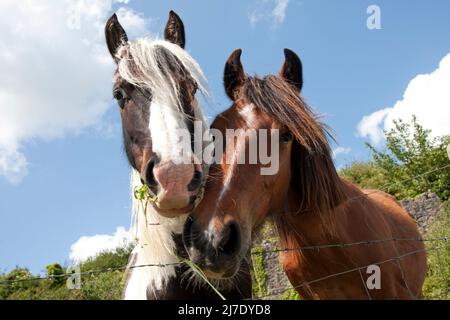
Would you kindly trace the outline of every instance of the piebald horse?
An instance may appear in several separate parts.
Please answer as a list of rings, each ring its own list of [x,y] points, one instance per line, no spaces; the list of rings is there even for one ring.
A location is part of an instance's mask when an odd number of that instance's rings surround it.
[[[122,122],[125,152],[132,168],[131,183],[133,195],[134,231],[137,243],[131,255],[127,273],[127,281],[123,299],[199,299],[218,298],[210,288],[201,283],[197,289],[187,266],[179,264],[180,257],[187,258],[181,239],[182,228],[186,219],[187,213],[191,212],[203,195],[203,188],[209,167],[203,162],[195,147],[194,134],[195,123],[201,123],[202,129],[207,130],[207,124],[199,102],[199,93],[207,94],[205,77],[197,62],[185,50],[185,34],[183,21],[171,10],[164,34],[164,40],[139,39],[134,41],[129,41],[126,33],[115,14],[108,20],[105,29],[106,40],[109,51],[116,65],[113,81],[113,95],[118,104]],[[237,289],[231,285],[225,287],[224,295],[229,298],[243,297],[251,287],[251,282],[247,280],[247,285]],[[135,189],[141,189],[147,185],[148,199],[137,199],[134,195]],[[188,146],[180,138],[180,132],[188,132]],[[200,141],[200,153],[206,148],[207,142]]]
[[[339,177],[332,160],[327,130],[300,96],[303,82],[301,61],[296,54],[285,48],[285,61],[279,76],[270,75],[263,78],[246,76],[240,60],[241,50],[235,50],[225,65],[224,83],[227,95],[233,102],[232,106],[217,117],[212,126],[223,133],[228,129],[243,129],[234,142],[225,146],[221,164],[210,167],[210,175],[215,178],[207,182],[205,196],[186,223],[184,233],[184,242],[191,259],[211,278],[233,277],[250,245],[251,234],[268,216],[272,216],[280,239],[282,265],[291,283],[304,299],[419,299],[426,272],[426,255],[421,237],[415,222],[390,195],[377,190],[363,190]],[[274,141],[280,148],[272,148],[272,152],[278,152],[279,170],[273,175],[261,175],[262,164],[241,164],[236,161],[244,154],[248,159],[249,143],[256,138],[249,135],[242,137],[248,129],[269,129],[265,142],[270,147]],[[366,286],[369,275],[366,267],[373,264],[380,266],[381,288],[376,285],[370,289]],[[323,248],[319,250],[298,250],[301,248],[331,244],[344,244],[383,239],[387,241],[373,244]],[[416,239],[419,241],[389,241],[394,238],[401,239]]]

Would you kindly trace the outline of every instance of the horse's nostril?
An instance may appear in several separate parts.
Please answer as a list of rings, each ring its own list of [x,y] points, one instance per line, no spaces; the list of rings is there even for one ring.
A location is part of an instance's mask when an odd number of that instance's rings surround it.
[[[193,177],[193,178],[188,186],[188,190],[192,192],[193,191],[197,190],[200,186],[202,181],[203,175],[201,171],[195,170]]]
[[[150,190],[156,193],[156,189],[158,185],[158,183],[155,177],[154,172],[155,164],[156,164],[154,160],[150,160],[147,166],[145,180],[146,178],[146,183]]]
[[[219,252],[227,255],[232,256],[236,255],[240,248],[241,237],[239,227],[236,222],[230,222],[223,232],[222,237],[219,243],[217,248]]]

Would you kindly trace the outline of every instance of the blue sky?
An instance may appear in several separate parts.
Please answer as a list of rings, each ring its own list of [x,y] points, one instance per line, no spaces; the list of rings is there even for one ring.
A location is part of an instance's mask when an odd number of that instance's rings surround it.
[[[315,0],[186,1],[97,0],[88,5],[83,1],[75,0],[69,8],[60,1],[42,1],[41,7],[27,8],[24,1],[5,1],[0,6],[0,28],[8,31],[0,36],[1,57],[7,72],[0,73],[0,120],[0,142],[0,270],[8,270],[17,265],[29,267],[33,272],[42,272],[47,264],[68,261],[71,246],[83,236],[112,235],[120,225],[128,230],[130,222],[129,168],[122,149],[120,121],[117,109],[111,98],[111,75],[113,67],[107,56],[100,30],[109,15],[118,10],[131,35],[161,34],[170,9],[176,10],[186,25],[187,49],[202,67],[209,81],[215,104],[206,112],[211,117],[230,106],[222,87],[222,69],[227,58],[234,48],[243,48],[242,60],[247,73],[265,74],[278,72],[283,62],[283,47],[291,48],[299,54],[304,64],[304,97],[334,130],[341,152],[336,158],[336,165],[341,166],[356,160],[367,160],[370,155],[363,142],[370,140],[382,144],[376,130],[389,126],[389,117],[406,117],[412,112],[422,114],[425,125],[439,134],[450,133],[450,124],[444,124],[442,119],[449,119],[450,96],[444,87],[450,83],[449,59],[443,60],[450,52],[450,2],[446,1],[351,1]],[[381,10],[381,30],[368,30],[366,8],[375,3]],[[75,22],[67,23],[74,11],[76,16]],[[427,101],[427,105],[417,105],[417,101]],[[41,20],[53,12],[52,19]]]

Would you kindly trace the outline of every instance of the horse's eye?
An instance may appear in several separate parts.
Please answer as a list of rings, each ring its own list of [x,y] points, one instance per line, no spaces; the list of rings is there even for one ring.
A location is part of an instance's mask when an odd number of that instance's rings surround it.
[[[116,88],[113,93],[114,99],[116,99],[119,104],[119,105],[122,109],[124,106],[125,101],[127,98],[126,92],[121,88]]]
[[[293,134],[290,132],[286,132],[281,135],[280,140],[283,143],[288,143],[292,141],[293,139]]]
[[[193,89],[192,94],[195,95],[197,93],[198,89],[199,88],[197,83],[195,83]]]
[[[113,94],[115,100],[119,101],[124,99],[124,95],[122,90],[120,89],[116,89]]]

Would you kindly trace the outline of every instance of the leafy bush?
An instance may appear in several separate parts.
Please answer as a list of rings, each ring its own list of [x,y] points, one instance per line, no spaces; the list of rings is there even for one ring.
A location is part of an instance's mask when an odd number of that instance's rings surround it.
[[[80,265],[81,272],[96,270],[102,270],[110,268],[117,269],[115,268],[120,268],[127,265],[129,255],[131,251],[131,246],[125,247],[119,247],[113,251],[109,251],[103,252],[94,257],[90,258],[81,264]]]
[[[385,185],[389,183],[387,176],[386,171],[376,165],[372,162],[355,162],[340,170],[339,174],[345,179],[354,183],[362,188],[367,189],[381,189]]]
[[[117,300],[121,299],[122,291],[124,283],[123,278],[123,271],[112,271],[110,272],[100,273],[87,276],[83,276],[81,290],[80,295],[80,299],[85,300]]]
[[[131,248],[128,247],[124,248],[118,248],[112,252],[104,252],[93,258],[90,259],[79,265],[81,272],[113,269],[110,271],[98,272],[91,275],[82,275],[81,279],[82,283],[80,290],[69,290],[66,285],[67,277],[49,279],[33,276],[28,269],[18,267],[6,274],[0,276],[0,283],[6,281],[11,281],[11,283],[6,285],[0,285],[0,300],[109,300],[120,299],[124,283],[122,266],[123,268],[127,263]],[[65,271],[60,264],[47,265],[47,276],[63,275]],[[28,279],[32,281],[20,281],[20,280]]]
[[[450,299],[450,239],[447,238],[447,241],[440,241],[427,243],[427,248],[438,248],[438,250],[429,250],[427,255],[428,261],[428,271],[426,280],[423,289],[423,294],[426,299],[441,299],[446,300]],[[447,237],[450,235],[450,203],[447,201],[441,213],[429,229],[427,237],[430,238],[437,239]]]
[[[56,285],[61,285],[64,281],[65,279],[62,277],[60,276],[64,275],[65,271],[64,270],[60,264],[55,263],[55,264],[48,265],[46,268],[47,270],[47,276],[49,277],[53,277],[54,278],[50,280]]]
[[[437,194],[442,200],[446,200],[450,199],[450,168],[439,170],[438,169],[450,164],[447,153],[447,146],[450,142],[450,136],[446,136],[434,138],[430,136],[431,131],[424,129],[417,121],[414,116],[411,123],[406,123],[401,120],[394,121],[394,128],[385,132],[386,136],[386,145],[385,150],[380,151],[368,143],[367,145],[373,152],[373,161],[370,163],[386,178],[381,180],[389,181],[389,185],[381,186],[383,190],[394,195],[397,199],[412,198],[428,190],[430,190]]]
[[[21,280],[28,279],[32,278],[33,276],[29,270],[25,268],[15,267],[10,273],[0,276],[0,282],[5,282],[5,285],[0,286],[0,299],[3,300],[8,298],[12,294],[17,291],[23,291],[27,290],[36,286],[36,282],[21,281]]]

